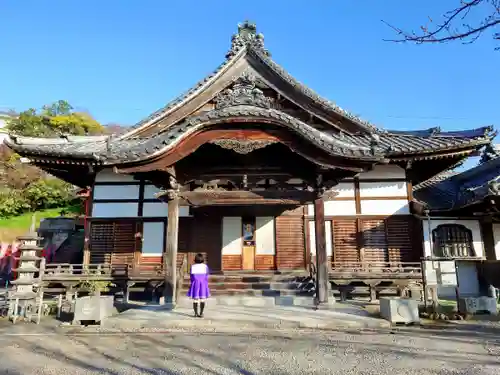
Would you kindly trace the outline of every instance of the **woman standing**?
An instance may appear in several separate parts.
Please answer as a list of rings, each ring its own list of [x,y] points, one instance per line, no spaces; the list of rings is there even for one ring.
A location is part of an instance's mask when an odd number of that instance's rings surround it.
[[[199,253],[195,256],[194,264],[190,267],[190,280],[191,284],[187,296],[193,299],[193,306],[195,317],[203,317],[203,313],[205,308],[206,299],[210,296],[210,292],[208,284],[208,280],[209,272],[208,266],[204,262],[204,258],[203,254]]]

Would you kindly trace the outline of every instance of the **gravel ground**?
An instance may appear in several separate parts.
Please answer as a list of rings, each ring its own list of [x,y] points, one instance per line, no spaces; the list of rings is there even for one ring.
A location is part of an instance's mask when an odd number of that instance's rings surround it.
[[[500,336],[497,329],[478,333],[461,329],[449,330],[406,329],[393,332],[347,332],[281,331],[225,333],[221,332],[178,332],[139,334],[91,334],[65,335],[52,333],[32,335],[6,334],[0,335],[0,344],[4,349],[0,355],[0,374],[246,374],[372,374],[377,375],[392,374],[500,374]]]

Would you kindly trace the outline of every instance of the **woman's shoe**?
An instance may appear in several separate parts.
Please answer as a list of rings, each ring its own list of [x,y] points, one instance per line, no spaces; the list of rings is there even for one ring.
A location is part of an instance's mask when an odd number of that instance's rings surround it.
[[[198,310],[198,303],[194,302],[193,303],[194,317],[199,317]]]
[[[205,306],[205,302],[201,302],[200,305],[200,314],[199,312],[198,317],[202,318],[203,316],[203,314]]]

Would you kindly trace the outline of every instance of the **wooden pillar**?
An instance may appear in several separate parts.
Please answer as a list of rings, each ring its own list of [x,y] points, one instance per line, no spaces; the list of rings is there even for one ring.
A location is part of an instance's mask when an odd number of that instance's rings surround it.
[[[177,195],[168,201],[168,220],[166,244],[166,252],[164,256],[165,287],[164,292],[165,302],[175,304],[177,269],[178,236],[179,220],[179,203]]]
[[[316,296],[318,304],[324,304],[328,302],[328,289],[329,277],[328,273],[329,269],[328,262],[326,244],[325,219],[324,210],[324,202],[321,196],[318,196],[314,202],[315,237],[316,245],[316,267],[317,271],[316,278],[317,291]]]
[[[84,227],[84,238],[83,261],[83,265],[89,265],[91,260],[90,247],[91,223],[89,219],[91,218],[93,209],[93,202],[94,188],[87,188],[88,195],[85,199],[85,204]]]
[[[495,246],[495,242],[493,230],[493,226],[491,218],[485,218],[480,221],[480,225],[481,231],[484,247],[484,252],[487,260],[496,260]]]

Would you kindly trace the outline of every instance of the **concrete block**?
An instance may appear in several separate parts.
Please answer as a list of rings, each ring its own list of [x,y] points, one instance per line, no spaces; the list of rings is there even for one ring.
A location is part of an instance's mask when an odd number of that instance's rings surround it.
[[[81,321],[93,321],[101,323],[105,318],[109,317],[113,314],[114,310],[114,296],[87,296],[85,297],[80,297],[76,299],[75,304],[74,318],[73,320],[75,324]]]
[[[459,312],[466,314],[475,314],[483,312],[486,312],[493,315],[497,315],[498,311],[497,302],[495,298],[483,296],[484,297],[471,297],[459,298],[459,302],[458,307]]]
[[[380,313],[383,318],[393,323],[403,323],[407,324],[412,323],[419,323],[420,319],[419,317],[418,302],[419,301],[411,299],[403,298],[380,298]]]

